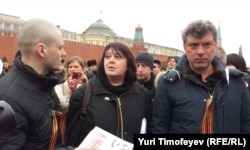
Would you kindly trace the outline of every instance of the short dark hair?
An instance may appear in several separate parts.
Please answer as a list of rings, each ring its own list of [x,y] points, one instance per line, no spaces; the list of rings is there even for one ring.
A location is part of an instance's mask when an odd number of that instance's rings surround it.
[[[179,58],[176,56],[171,56],[169,57],[167,62],[168,62],[172,59],[174,59],[177,64]]]
[[[249,69],[246,64],[246,62],[243,56],[239,55],[235,53],[231,53],[227,55],[227,61],[226,65],[231,65],[235,66],[235,68],[243,72],[249,72],[248,69]]]
[[[131,51],[128,46],[122,43],[118,42],[112,42],[108,44],[104,49],[101,60],[100,60],[97,71],[98,72],[97,74],[98,78],[102,81],[106,81],[105,80],[104,78],[108,79],[107,78],[104,68],[104,58],[107,51],[112,48],[114,51],[122,53],[123,55],[127,60],[127,69],[125,77],[125,81],[134,82],[137,80],[136,77],[136,69],[135,60],[133,55]]]
[[[154,59],[154,63],[157,63],[160,67],[161,65],[161,61],[157,59]]]
[[[97,65],[97,61],[94,59],[89,60],[87,62],[87,66],[90,67],[90,66]]]

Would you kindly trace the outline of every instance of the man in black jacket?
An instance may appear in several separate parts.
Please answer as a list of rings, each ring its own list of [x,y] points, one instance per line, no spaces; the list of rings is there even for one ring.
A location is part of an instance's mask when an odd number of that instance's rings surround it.
[[[18,57],[16,58],[14,67],[4,76],[0,80],[0,99],[6,101],[13,109],[15,114],[16,122],[15,130],[4,137],[0,137],[0,150],[18,150],[22,149],[29,150],[42,150],[55,149],[57,139],[61,138],[58,128],[54,128],[56,124],[64,126],[55,120],[59,119],[63,120],[64,117],[60,111],[58,100],[54,92],[54,86],[59,82],[59,77],[53,72],[59,69],[59,65],[61,60],[66,54],[64,50],[64,43],[61,30],[51,23],[41,19],[31,19],[24,24],[19,32],[18,41],[19,46],[22,57]],[[67,147],[59,149],[73,149],[73,147]]]
[[[136,65],[136,73],[137,81],[141,84],[146,88],[148,89],[150,93],[152,98],[153,98],[155,94],[155,90],[156,90],[154,85],[155,75],[153,73],[153,56],[150,54],[146,52],[142,52],[137,55],[135,59]]]

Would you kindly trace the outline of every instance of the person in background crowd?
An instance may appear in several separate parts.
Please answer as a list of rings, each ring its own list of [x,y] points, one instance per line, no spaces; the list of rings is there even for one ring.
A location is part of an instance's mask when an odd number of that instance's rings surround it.
[[[135,59],[136,65],[136,69],[137,81],[143,85],[143,86],[149,90],[152,98],[154,97],[155,93],[155,89],[154,82],[155,76],[152,71],[153,69],[153,56],[150,54],[146,52],[142,52],[137,55]]]
[[[62,109],[63,113],[66,114],[68,110],[69,102],[70,98],[72,94],[82,83],[86,82],[87,78],[85,74],[85,65],[84,61],[81,57],[77,56],[72,56],[67,60],[65,64],[66,72],[65,82],[61,84],[59,84],[55,86],[55,90],[59,99]]]
[[[169,57],[168,60],[167,67],[167,71],[173,69],[175,69],[177,62],[177,57]]]
[[[225,50],[221,47],[217,47],[216,54],[217,57],[221,59],[221,60],[226,66],[227,60],[227,56]]]
[[[242,56],[235,53],[229,53],[231,54],[227,54],[227,58],[226,65],[232,68],[235,68],[243,72],[249,73],[249,68],[247,67],[246,62],[244,58],[243,56],[242,58]]]
[[[169,57],[168,60],[167,65],[167,69],[160,72],[156,75],[154,83],[155,87],[157,87],[159,80],[162,76],[165,76],[163,75],[170,71],[175,69],[178,59],[178,57]]]
[[[63,119],[59,110],[60,110],[58,99],[54,91],[54,87],[58,82],[59,78],[54,71],[59,69],[60,61],[66,54],[64,50],[64,42],[61,31],[56,26],[49,22],[41,19],[31,19],[24,23],[18,34],[18,43],[22,57],[17,57],[13,68],[4,76],[0,80],[0,99],[6,101],[12,108],[15,114],[16,120],[15,130],[9,134],[0,138],[0,150],[18,150],[22,149],[29,150],[50,150],[54,149],[57,142],[57,133],[61,135],[57,129],[60,127],[55,125],[60,123],[56,121],[56,116]],[[59,149],[73,149],[73,147],[62,147]],[[58,136],[58,140],[62,139]]]
[[[97,71],[97,61],[94,59],[90,59],[92,60],[87,61],[87,65],[90,70],[96,75]]]
[[[178,61],[175,71],[169,71],[159,82],[154,99],[152,117],[152,124],[151,129],[152,133],[157,134],[175,133],[182,134],[199,133],[203,134],[230,133],[250,133],[250,98],[244,82],[241,78],[242,73],[236,70],[227,72],[225,70],[225,66],[219,58],[215,57],[217,42],[217,31],[215,26],[210,21],[204,20],[197,20],[190,23],[182,34],[182,36],[185,53]]]
[[[90,79],[89,83],[91,86],[91,93],[86,115],[85,125],[82,138],[80,133],[82,124],[76,122],[80,122],[80,112],[81,114],[83,100],[85,93],[86,84],[84,84],[78,88],[76,90],[71,97],[67,118],[67,133],[69,140],[69,145],[74,144],[76,147],[90,131],[96,126],[97,126],[129,142],[133,143],[135,134],[140,132],[142,126],[142,120],[148,119],[151,114],[151,100],[149,91],[136,81],[136,69],[134,57],[129,47],[119,42],[114,42],[108,44],[104,49],[100,62],[98,65],[97,76]]]
[[[88,79],[92,78],[92,77],[97,75],[97,61],[94,59],[90,59],[92,60],[88,60],[87,63],[88,68],[86,72]]]
[[[160,71],[161,73],[161,61],[160,60],[156,60],[155,58],[153,65],[153,71],[154,75],[157,75]]]
[[[246,84],[247,89],[248,87],[249,94],[250,92],[250,72],[248,67],[247,69],[245,58],[240,55],[233,53],[227,55],[227,60],[226,65],[230,68],[235,68],[243,72],[243,78]]]
[[[0,77],[5,75],[12,67],[13,66],[9,65],[8,61],[2,61],[3,66],[1,75],[0,76]]]

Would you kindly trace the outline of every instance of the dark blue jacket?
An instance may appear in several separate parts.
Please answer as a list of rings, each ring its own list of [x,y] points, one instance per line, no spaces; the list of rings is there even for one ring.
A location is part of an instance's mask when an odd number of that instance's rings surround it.
[[[156,94],[154,99],[153,108],[152,127],[151,129],[153,133],[200,133],[200,129],[203,116],[205,109],[205,104],[204,100],[208,98],[209,94],[208,90],[200,80],[189,67],[185,54],[179,60],[176,69],[167,73],[161,78],[157,87]],[[214,58],[212,63],[214,67],[215,71],[218,75],[217,83],[213,91],[214,117],[214,133],[250,133],[250,98],[244,82],[241,77],[242,73],[236,70],[232,70],[226,71],[224,66],[218,58]]]

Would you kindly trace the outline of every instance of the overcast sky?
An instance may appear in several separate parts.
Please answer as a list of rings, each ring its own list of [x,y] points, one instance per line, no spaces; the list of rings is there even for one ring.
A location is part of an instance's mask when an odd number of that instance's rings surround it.
[[[248,65],[250,66],[250,25],[249,16],[250,12],[248,0],[0,0],[0,13],[17,16],[26,21],[32,18],[40,18],[45,19],[57,25],[60,25],[62,29],[78,33],[82,33],[84,31],[93,23],[101,18],[105,24],[109,26],[118,35],[134,39],[135,29],[139,23],[143,29],[144,41],[152,43],[175,48],[183,50],[181,35],[181,32],[191,21],[199,19],[204,19],[212,21],[217,28],[220,24],[222,39],[222,45],[227,53],[238,53],[240,45],[242,46],[244,58],[246,59]]]

